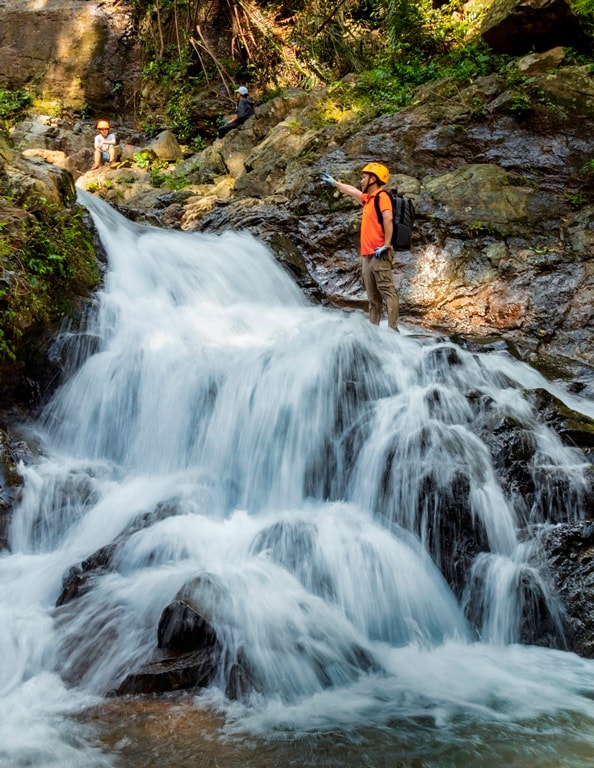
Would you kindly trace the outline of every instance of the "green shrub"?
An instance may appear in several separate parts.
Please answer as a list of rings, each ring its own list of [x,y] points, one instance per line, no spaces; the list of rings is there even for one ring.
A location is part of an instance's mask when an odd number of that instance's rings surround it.
[[[13,121],[18,117],[22,117],[28,108],[32,104],[33,99],[27,91],[23,89],[15,91],[10,91],[0,90],[0,119],[7,121]]]
[[[71,312],[78,298],[86,295],[96,287],[99,278],[92,236],[84,221],[86,210],[78,206],[73,209],[58,209],[41,201],[29,207],[25,215],[0,196],[2,247],[0,251],[1,268],[0,311],[0,359],[18,359],[20,341],[26,332],[33,332],[56,322]]]

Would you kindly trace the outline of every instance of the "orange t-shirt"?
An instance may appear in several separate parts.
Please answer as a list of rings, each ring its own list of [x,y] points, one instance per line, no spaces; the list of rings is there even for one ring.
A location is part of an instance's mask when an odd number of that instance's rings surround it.
[[[382,247],[385,243],[385,237],[383,227],[378,220],[375,208],[374,197],[384,190],[379,190],[371,194],[363,193],[361,199],[363,207],[360,236],[360,251],[361,255],[372,255],[376,247]],[[386,210],[392,210],[392,205],[391,200],[388,194],[382,194],[379,199],[380,210],[382,213]]]

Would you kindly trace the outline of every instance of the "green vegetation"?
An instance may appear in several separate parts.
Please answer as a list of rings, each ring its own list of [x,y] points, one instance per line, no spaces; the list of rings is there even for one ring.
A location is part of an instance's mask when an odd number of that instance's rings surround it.
[[[136,166],[141,169],[146,169],[150,167],[152,160],[151,154],[145,150],[140,152],[135,152],[133,156]]]
[[[487,235],[494,236],[503,237],[503,235],[491,226],[477,220],[469,223],[463,228],[469,237],[478,237]]]
[[[150,175],[150,181],[152,186],[159,187],[165,183],[169,177],[163,171],[169,168],[169,162],[155,158],[153,154],[146,150],[134,153],[134,159],[135,163],[140,169],[147,170]],[[179,185],[184,187],[184,184]]]
[[[15,207],[9,197],[3,196],[0,190],[0,333],[0,360],[18,359],[21,343],[27,334],[58,321],[71,312],[78,297],[88,294],[99,282],[92,236],[83,219],[84,209],[77,206],[73,209],[59,209],[42,200],[27,204],[24,209]]]
[[[150,133],[168,125],[182,142],[190,144],[214,137],[214,124],[201,118],[202,105],[194,99],[199,86],[232,96],[232,87],[240,82],[254,86],[268,98],[288,87],[333,86],[317,122],[322,125],[338,121],[345,111],[358,112],[368,117],[381,112],[394,112],[409,103],[417,86],[442,78],[450,78],[453,92],[477,77],[497,71],[507,75],[516,94],[509,111],[520,117],[526,116],[540,99],[527,77],[520,83],[520,75],[509,68],[510,57],[494,55],[479,35],[481,13],[459,0],[434,8],[432,0],[337,0],[329,4],[323,0],[219,0],[132,0],[145,55],[140,116],[143,128]],[[594,9],[594,0],[571,0],[575,10],[589,19]],[[351,87],[346,88],[342,78],[355,72]],[[159,103],[165,105],[160,111],[153,106]]]
[[[192,74],[193,63],[188,49],[180,51],[176,46],[169,46],[163,50],[162,55],[157,56],[149,40],[145,38],[143,42],[150,45],[146,55],[150,57],[143,70],[143,87],[153,88],[161,95],[160,99],[165,105],[162,113],[156,112],[148,103],[141,107],[139,118],[142,126],[149,134],[159,130],[165,123],[174,133],[180,142],[192,142],[196,131],[195,127],[197,106],[195,102],[195,92],[205,81],[204,76]]]
[[[367,111],[393,111],[408,103],[416,86],[440,77],[451,77],[464,84],[503,65],[481,41],[476,32],[478,16],[467,14],[460,0],[455,0],[436,10],[430,0],[341,0],[329,5],[321,0],[297,0],[291,3],[248,0],[222,0],[207,4],[202,0],[132,0],[145,55],[140,119],[147,132],[169,126],[181,142],[191,142],[199,132],[196,128],[201,107],[193,98],[198,86],[206,85],[232,96],[233,83],[253,84],[267,94],[292,86],[309,87],[337,83],[348,73],[355,72],[361,77],[356,89],[350,89],[355,109]],[[215,44],[202,29],[225,30]],[[161,113],[153,108],[156,101],[166,105]]]
[[[571,0],[570,4],[575,12],[586,16],[594,14],[594,0]]]
[[[572,210],[577,211],[589,204],[589,198],[586,194],[580,193],[569,193],[565,195],[565,198],[568,202]]]
[[[206,112],[197,93],[227,94],[231,108],[234,86],[241,82],[259,90],[262,102],[292,85],[307,89],[321,85],[335,88],[319,117],[320,125],[336,122],[347,109],[368,116],[382,112],[393,112],[408,104],[416,87],[441,78],[450,78],[453,92],[478,77],[496,71],[506,73],[516,97],[509,104],[510,111],[520,117],[528,115],[539,98],[528,79],[508,68],[511,58],[495,55],[483,42],[479,32],[482,11],[478,5],[452,0],[436,8],[431,0],[291,0],[169,0],[130,0],[144,57],[141,90],[136,99],[139,126],[150,135],[169,127],[180,142],[198,151],[216,135],[217,116]],[[9,119],[33,101],[23,90],[11,95],[0,91],[0,118]],[[583,16],[585,26],[594,36],[594,0],[569,0],[575,12]],[[340,91],[345,76],[354,74],[354,86]],[[574,52],[572,62],[593,60]],[[121,90],[121,83],[113,84],[114,96]]]
[[[582,16],[582,25],[589,35],[594,37],[594,0],[570,0],[570,5],[575,13]]]
[[[545,105],[551,108],[557,108],[551,104],[547,105],[545,94],[536,84],[534,79],[524,74],[519,71],[515,62],[511,62],[505,69],[505,73],[508,85],[513,95],[508,108],[514,114],[518,117],[524,117],[528,115],[536,104]]]
[[[22,118],[33,101],[33,99],[26,90],[22,89],[15,91],[6,91],[0,89],[0,119],[4,121],[13,121],[17,118]]]

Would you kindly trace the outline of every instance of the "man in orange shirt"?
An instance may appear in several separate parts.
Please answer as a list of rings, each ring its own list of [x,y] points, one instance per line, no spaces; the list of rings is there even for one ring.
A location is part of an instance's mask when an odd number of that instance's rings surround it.
[[[322,175],[323,184],[337,188],[341,193],[351,196],[363,206],[360,236],[360,248],[362,277],[369,302],[369,316],[372,323],[378,325],[381,319],[383,302],[385,301],[388,314],[388,326],[398,332],[399,304],[397,291],[393,281],[392,268],[393,253],[391,243],[393,228],[393,219],[392,202],[388,194],[381,194],[383,188],[389,179],[389,171],[383,164],[372,162],[364,166],[360,185],[361,189],[338,181],[326,173]],[[374,199],[379,194],[379,207],[384,225],[378,221]]]

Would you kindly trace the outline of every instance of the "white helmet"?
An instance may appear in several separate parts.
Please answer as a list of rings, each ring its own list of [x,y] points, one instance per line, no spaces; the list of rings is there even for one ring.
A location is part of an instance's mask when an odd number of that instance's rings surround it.
[[[248,89],[244,86],[240,86],[237,90],[236,88],[236,93],[238,93],[243,96],[249,95],[248,94]]]

